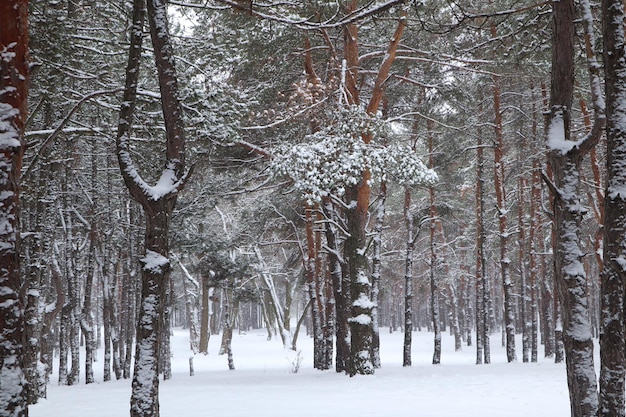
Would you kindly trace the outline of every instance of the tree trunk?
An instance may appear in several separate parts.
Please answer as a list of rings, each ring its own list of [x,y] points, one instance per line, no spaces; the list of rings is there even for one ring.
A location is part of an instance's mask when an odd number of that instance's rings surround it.
[[[131,157],[129,140],[136,97],[144,20],[144,0],[135,0],[133,4],[133,15],[130,46],[124,93],[116,140],[117,154],[123,179],[132,197],[143,206],[145,217],[145,256],[141,258],[142,268],[141,300],[138,314],[136,340],[135,367],[133,374],[130,417],[159,417],[158,386],[159,388],[158,367],[162,337],[164,305],[170,277],[169,242],[168,238],[171,216],[176,203],[178,193],[188,177],[184,173],[185,156],[184,152],[185,142],[182,107],[178,97],[177,76],[167,20],[167,3],[160,0],[148,0],[147,14],[159,81],[162,111],[165,123],[166,144],[165,149],[166,163],[156,187],[150,186],[140,176]]]
[[[347,267],[346,272],[349,279],[349,302],[350,316],[348,320],[350,331],[350,339],[349,376],[359,375],[374,374],[374,369],[371,359],[372,336],[371,327],[371,311],[369,270],[366,254],[367,243],[366,232],[370,192],[370,172],[365,167],[360,181],[355,185],[346,188],[345,201],[349,208],[346,212],[348,237],[344,243],[344,258]],[[356,23],[351,23],[344,26],[344,52],[346,67],[345,95],[349,101],[345,104],[357,105],[360,103],[358,86],[359,70],[359,54],[357,40],[358,28]],[[345,6],[345,13],[349,15],[357,10],[358,1],[350,0]],[[368,137],[364,136],[364,140],[367,144]]]
[[[539,274],[540,266],[540,256],[538,252],[542,251],[543,247],[539,244],[539,239],[543,240],[540,227],[542,207],[541,172],[541,162],[538,156],[532,157],[532,167],[530,197],[530,221],[528,245],[529,251],[529,266],[528,275],[530,290],[530,299],[531,329],[532,334],[531,341],[531,362],[537,362],[538,358],[538,310],[537,301],[539,290],[539,277],[544,275]],[[535,89],[531,83],[531,97],[533,102],[532,109],[532,127],[533,149],[536,149],[534,143],[539,143],[538,138],[538,122],[537,107],[535,103]],[[545,321],[552,321],[549,314],[543,315]],[[548,344],[548,338],[543,338],[544,345]]]
[[[44,273],[47,269],[44,260],[47,255],[45,249],[49,249],[44,240],[44,235],[50,226],[47,225],[48,205],[44,197],[46,192],[46,182],[50,180],[50,170],[39,170],[34,219],[34,228],[35,235],[27,249],[27,256],[31,260],[25,259],[25,262],[29,265],[27,274],[28,286],[26,304],[24,315],[25,325],[25,368],[25,374],[27,379],[28,399],[28,404],[35,404],[39,399],[45,396],[48,375],[46,370],[39,364],[43,347],[45,313],[41,313],[41,306],[45,304],[45,299],[41,296],[45,287]]]
[[[337,213],[330,198],[325,198],[322,203],[324,214],[327,220],[325,229],[325,233],[328,249],[329,265],[333,291],[333,296],[335,304],[335,333],[336,344],[335,367],[336,372],[349,372],[350,354],[350,336],[348,322],[349,315],[347,294],[348,282],[343,278],[348,275],[344,269],[344,263],[340,256],[340,246],[338,232],[336,224],[339,220]]]
[[[380,368],[380,347],[379,324],[379,314],[378,309],[381,277],[382,249],[382,236],[385,214],[385,207],[387,195],[386,183],[384,180],[380,186],[377,205],[375,211],[376,216],[375,221],[373,241],[372,270],[372,284],[371,299],[373,304],[372,309],[372,361],[374,368]]]
[[[588,140],[574,146],[570,134],[570,122],[572,107],[574,80],[574,0],[553,2],[553,25],[552,81],[550,100],[550,113],[547,123],[547,137],[548,157],[554,176],[554,184],[550,186],[554,197],[555,234],[555,276],[562,306],[563,336],[572,417],[595,416],[598,410],[598,401],[596,377],[594,370],[593,344],[586,292],[587,280],[582,261],[583,254],[580,245],[580,226],[583,214],[579,194],[580,165],[583,154],[596,144]]]
[[[23,342],[24,322],[24,313],[19,294],[21,285],[20,278],[19,192],[20,188],[20,174],[24,152],[24,133],[27,111],[27,104],[29,73],[28,44],[28,2],[24,0],[8,0],[0,2],[0,16],[4,16],[0,29],[0,221],[3,225],[0,235],[0,313],[0,394],[0,409],[5,417],[28,417],[26,382],[24,371],[24,346]]]
[[[162,374],[164,380],[171,379],[171,347],[170,343],[171,329],[171,314],[172,304],[171,302],[173,290],[173,284],[171,280],[169,280],[169,284],[165,290],[163,305],[162,324],[159,358],[159,374]]]
[[[404,330],[403,353],[403,366],[412,366],[411,352],[412,348],[412,336],[413,324],[412,320],[413,308],[413,254],[414,250],[413,221],[413,217],[410,210],[411,204],[411,193],[410,189],[407,185],[405,188],[404,209],[404,218],[407,232],[405,260],[404,289]]]
[[[624,3],[620,0],[603,0],[602,5],[606,96],[607,176],[604,205],[604,230],[603,269],[601,275],[601,321],[600,351],[601,365],[600,374],[599,417],[625,417],[625,389],[626,363],[624,317],[624,305],[626,274],[624,270],[626,262],[626,174],[623,169],[626,164],[626,111],[623,106],[626,101],[626,49],[624,23]]]
[[[81,327],[85,340],[85,384],[95,383],[93,369],[93,363],[95,359],[96,348],[95,343],[95,333],[92,306],[92,290],[95,271],[96,229],[96,222],[95,217],[92,217],[92,221],[90,235],[90,245],[87,270],[87,275],[85,281],[84,301],[81,313]]]
[[[434,350],[432,364],[439,364],[441,359],[441,336],[439,312],[439,291],[437,282],[439,265],[438,254],[436,240],[436,231],[438,219],[438,215],[435,203],[435,190],[432,185],[429,189],[430,204],[429,208],[430,226],[430,282],[431,310],[434,338]],[[428,131],[429,168],[433,169],[434,165],[433,142],[433,138],[429,119]]]
[[[525,195],[526,182],[521,175],[518,179],[518,187],[517,191],[518,199],[518,250],[520,279],[521,301],[520,299],[522,326],[522,361],[525,363],[529,362],[531,353],[532,335],[532,321],[530,303],[531,305],[532,288],[526,266],[526,256],[527,250],[525,217],[524,208],[526,206]],[[525,139],[522,142],[522,149],[525,149]],[[518,158],[518,164],[522,166],[521,158]]]
[[[365,171],[358,186],[350,187],[346,192],[346,198],[351,208],[347,210],[348,226],[349,235],[344,243],[345,255],[350,281],[351,316],[349,320],[351,339],[350,370],[350,377],[359,374],[365,375],[375,373],[371,358],[372,336],[372,320],[371,311],[373,306],[370,297],[371,284],[369,278],[368,260],[365,253],[367,248],[366,227],[368,212],[370,186],[368,184],[369,172]]]
[[[506,336],[506,350],[508,363],[516,360],[515,334],[515,323],[514,302],[513,285],[510,274],[510,260],[508,252],[508,241],[507,218],[506,195],[504,187],[504,145],[502,127],[502,114],[500,108],[500,90],[498,77],[494,77],[493,93],[494,97],[495,129],[494,170],[494,185],[496,193],[496,208],[498,212],[499,239],[500,249],[500,270],[502,279],[504,300],[504,321]]]
[[[103,265],[101,272],[102,286],[102,304],[103,310],[102,314],[103,318],[104,346],[104,364],[103,379],[105,382],[111,380],[111,363],[112,355],[111,350],[112,328],[114,324],[112,322],[112,315],[111,311],[113,302],[110,283],[111,277],[109,273],[108,260],[103,260],[101,261],[107,265]]]
[[[348,236],[344,245],[345,260],[350,283],[351,318],[349,318],[351,338],[350,375],[375,373],[371,358],[372,338],[372,303],[370,297],[371,284],[368,275],[368,264],[366,254],[367,246],[366,231],[370,193],[370,184],[371,174],[368,168],[364,167],[360,180],[356,185],[347,187],[345,197],[348,208],[346,211]],[[357,22],[345,24],[343,29],[344,41],[344,55],[346,65],[344,91],[348,106],[360,104],[358,85],[360,63],[357,39],[358,31]],[[406,26],[406,10],[402,9],[399,20],[375,79],[371,98],[366,107],[367,114],[373,116],[377,113],[381,102],[385,84],[387,80]],[[358,0],[351,0],[344,5],[344,14],[349,15],[357,10]],[[370,143],[372,136],[370,132],[361,132],[364,144]]]
[[[201,286],[195,279],[179,259],[178,263],[184,275],[183,280],[183,286],[185,305],[186,318],[189,326],[189,335],[191,356],[190,357],[190,374],[192,374],[193,356],[199,352],[207,354],[208,341],[204,352],[200,348],[202,341],[202,330],[199,331],[198,318],[197,295],[202,287],[202,292],[207,294],[206,301],[208,310],[208,280],[204,274]],[[206,333],[208,333],[208,312],[206,318]],[[188,288],[190,283],[193,288]]]
[[[478,131],[477,156],[476,200],[476,236],[477,240],[476,247],[476,347],[476,364],[490,363],[489,327],[489,312],[490,288],[488,279],[486,275],[486,267],[485,244],[486,234],[484,220],[485,207],[484,196],[484,152],[482,140],[482,133]]]
[[[239,303],[237,300],[233,300],[233,296],[228,294],[229,290],[224,288],[223,293],[224,306],[223,307],[223,317],[224,321],[223,328],[222,340],[219,352],[220,355],[227,354],[228,370],[235,370],[232,347],[232,341],[235,318],[238,313]]]
[[[210,337],[209,320],[210,301],[209,300],[209,278],[208,274],[202,274],[202,280],[201,289],[202,293],[201,316],[198,351],[201,353],[208,354],[208,345]],[[193,310],[193,309],[190,305],[190,309]]]
[[[322,321],[319,296],[319,277],[317,263],[317,256],[314,226],[314,207],[308,205],[305,209],[307,252],[307,259],[304,260],[305,271],[307,278],[307,289],[309,297],[311,301],[311,317],[313,341],[313,367],[316,369],[324,369],[324,344],[322,330]]]

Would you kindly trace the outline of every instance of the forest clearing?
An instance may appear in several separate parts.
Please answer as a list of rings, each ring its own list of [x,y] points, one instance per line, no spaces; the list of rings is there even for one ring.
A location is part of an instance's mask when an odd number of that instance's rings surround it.
[[[0,417],[25,417],[64,409],[57,401],[77,401],[76,415],[108,398],[118,414],[142,417],[202,412],[196,401],[219,404],[224,415],[279,412],[276,391],[285,391],[286,415],[333,398],[331,415],[410,414],[417,406],[400,398],[415,398],[433,415],[565,415],[568,404],[571,417],[626,417],[626,15],[624,0],[449,0],[0,0]]]
[[[312,368],[312,339],[303,336],[299,350],[302,360],[297,373],[293,373],[298,353],[284,349],[278,340],[267,341],[264,332],[258,330],[235,336],[233,342],[236,369],[233,373],[228,370],[226,357],[217,355],[218,350],[216,340],[211,340],[209,354],[195,356],[195,376],[189,376],[189,358],[188,331],[176,328],[172,340],[172,379],[161,382],[161,412],[163,416],[194,416],[217,415],[233,417],[288,417],[299,416],[342,417],[347,415],[411,417],[416,415],[428,417],[549,417],[566,415],[569,407],[564,363],[555,364],[553,359],[543,359],[530,366],[521,363],[509,364],[499,336],[493,336],[493,363],[489,366],[475,366],[473,349],[467,346],[460,352],[454,351],[454,338],[447,334],[442,340],[442,365],[432,366],[433,334],[425,331],[414,333],[413,367],[402,367],[402,332],[389,333],[387,328],[381,331],[381,367],[373,377],[348,379],[334,372],[321,372]],[[47,399],[30,408],[30,417],[58,417],[61,409],[63,417],[107,417],[127,414],[130,380],[122,380],[103,385],[100,374],[95,385],[50,386]]]

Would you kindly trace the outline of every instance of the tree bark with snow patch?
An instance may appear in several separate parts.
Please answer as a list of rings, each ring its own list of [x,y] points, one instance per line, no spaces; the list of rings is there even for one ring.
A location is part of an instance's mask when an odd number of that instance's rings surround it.
[[[580,178],[580,166],[582,158],[594,145],[598,138],[590,135],[577,142],[572,140],[570,129],[574,83],[574,0],[553,2],[553,26],[550,113],[547,120],[547,137],[548,159],[553,171],[554,183],[545,178],[554,197],[555,251],[555,278],[560,297],[563,326],[563,336],[572,417],[595,416],[598,410],[598,399],[596,377],[594,370],[593,345],[587,298],[587,279],[582,260],[583,254],[580,245],[580,226],[585,210],[581,204],[579,192]]]
[[[17,417],[28,416],[26,381],[23,368],[24,364],[24,309],[20,298],[19,211],[20,175],[25,147],[24,133],[27,111],[28,83],[29,79],[28,44],[28,3],[24,0],[5,0],[0,3],[0,14],[2,21],[0,28],[0,413],[7,417]]]
[[[624,317],[624,304],[626,276],[626,111],[623,106],[626,101],[626,49],[624,22],[625,17],[624,4],[621,0],[603,0],[602,5],[606,96],[607,174],[604,205],[604,232],[603,269],[601,273],[601,318],[600,353],[601,363],[599,385],[599,417],[623,417],[625,413],[625,389],[626,363]]]
[[[140,260],[142,264],[142,284],[137,326],[135,364],[133,375],[130,416],[135,417],[159,417],[158,389],[159,385],[158,372],[159,355],[162,341],[163,317],[171,267],[169,259],[169,232],[171,216],[176,203],[178,193],[182,188],[187,177],[185,173],[185,140],[182,109],[178,95],[177,76],[169,33],[166,2],[159,0],[148,0],[147,13],[160,87],[162,111],[165,123],[165,166],[156,185],[151,186],[145,182],[137,171],[130,154],[130,133],[136,98],[146,7],[143,0],[134,0],[133,5],[133,17],[131,29],[131,38],[123,101],[121,108],[116,142],[118,159],[124,181],[132,197],[142,205],[145,215],[145,254]]]

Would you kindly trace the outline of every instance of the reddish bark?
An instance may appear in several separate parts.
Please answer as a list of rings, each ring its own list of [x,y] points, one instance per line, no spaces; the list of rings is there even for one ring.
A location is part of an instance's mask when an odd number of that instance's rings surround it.
[[[20,297],[19,220],[19,207],[20,175],[24,150],[24,128],[27,115],[27,105],[29,72],[28,39],[28,2],[24,0],[5,0],[0,3],[0,15],[2,19],[0,26],[0,196],[0,222],[2,226],[0,233],[0,408],[4,416],[28,416],[26,382],[24,372],[24,347],[23,343],[24,321],[24,308]]]

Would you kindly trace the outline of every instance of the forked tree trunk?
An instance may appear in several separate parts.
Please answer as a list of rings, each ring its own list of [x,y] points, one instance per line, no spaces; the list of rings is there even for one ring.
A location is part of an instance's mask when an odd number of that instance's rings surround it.
[[[24,0],[5,0],[0,3],[0,14],[2,21],[0,28],[0,221],[3,226],[0,232],[0,312],[0,394],[0,412],[7,417],[28,417],[26,382],[23,368],[24,364],[24,347],[23,343],[24,319],[23,307],[20,299],[19,216],[19,197],[20,175],[25,146],[24,133],[27,111],[27,104],[29,73],[28,44],[28,2]]]
[[[372,344],[372,303],[370,297],[371,286],[366,251],[368,246],[366,232],[370,194],[370,184],[371,174],[365,166],[360,180],[356,185],[347,187],[345,196],[348,207],[346,211],[348,235],[344,245],[345,260],[350,281],[351,316],[349,320],[351,337],[350,375],[375,373],[371,358]],[[358,29],[357,22],[344,25],[344,55],[346,66],[344,92],[350,106],[360,104],[358,85],[360,64],[357,39]],[[366,107],[367,115],[376,115],[381,102],[385,84],[387,80],[406,26],[406,11],[403,7],[397,26],[375,78],[371,97]],[[351,0],[344,6],[344,11],[347,16],[358,9],[358,0]],[[365,144],[369,144],[372,138],[370,132],[362,132],[362,139]]]
[[[141,298],[137,320],[135,366],[133,375],[130,417],[159,417],[158,385],[158,366],[162,337],[164,304],[169,285],[170,270],[169,251],[169,228],[178,193],[188,177],[184,173],[185,155],[184,151],[185,141],[182,109],[178,96],[177,76],[167,20],[167,3],[161,0],[148,0],[147,14],[160,87],[162,111],[165,123],[165,167],[156,186],[151,186],[142,179],[133,162],[130,151],[130,132],[136,99],[145,11],[143,0],[134,0],[128,64],[126,72],[125,88],[116,140],[118,161],[124,181],[131,195],[144,209],[146,225],[145,232],[145,255],[141,258],[142,268],[142,279]]]
[[[350,309],[350,316],[348,320],[350,329],[350,357],[349,372],[350,376],[361,374],[374,374],[374,369],[371,359],[372,336],[371,327],[371,311],[369,270],[366,252],[367,245],[366,232],[370,192],[370,171],[364,168],[361,179],[356,185],[348,187],[345,194],[345,201],[349,208],[346,212],[348,236],[344,244],[344,258],[347,267],[346,271],[350,281],[349,293]],[[344,41],[346,69],[345,95],[350,105],[356,105],[360,104],[359,91],[357,86],[359,75],[359,54],[357,41],[358,27],[355,22],[344,26]],[[345,15],[357,11],[357,0],[350,0],[345,6]],[[368,138],[364,137],[366,144]]]

